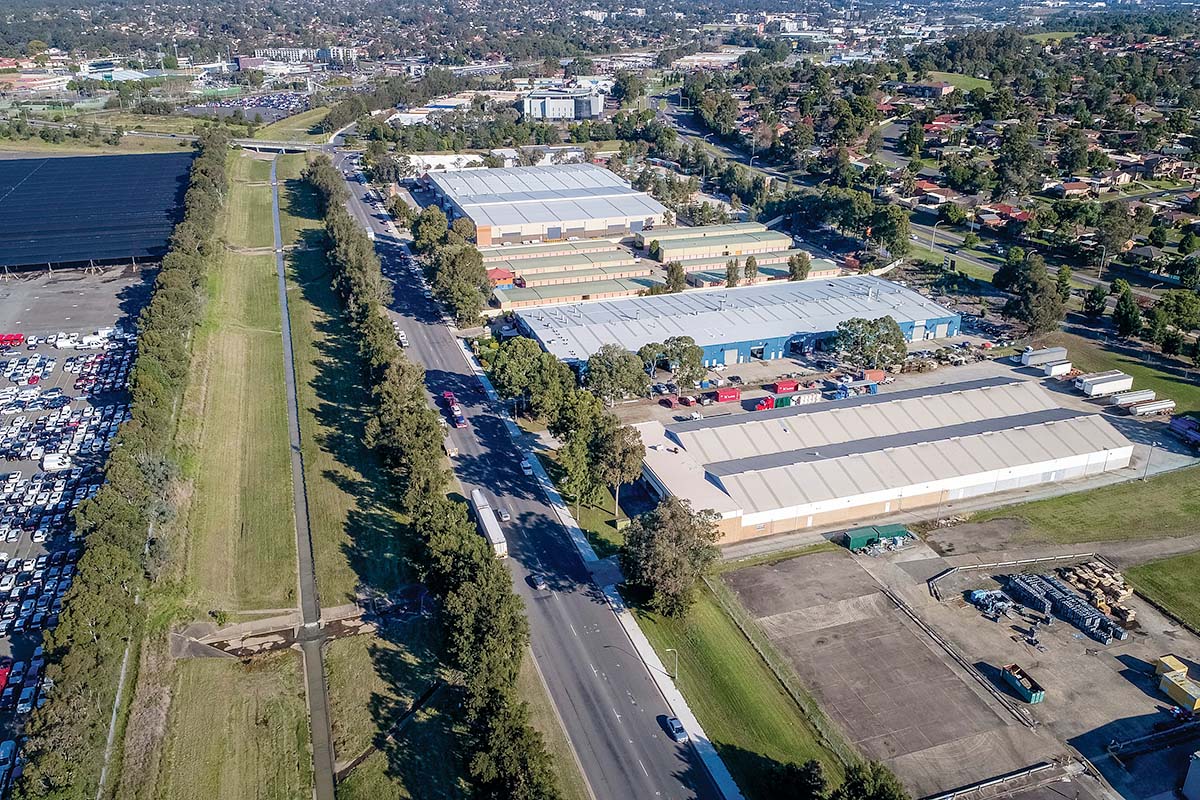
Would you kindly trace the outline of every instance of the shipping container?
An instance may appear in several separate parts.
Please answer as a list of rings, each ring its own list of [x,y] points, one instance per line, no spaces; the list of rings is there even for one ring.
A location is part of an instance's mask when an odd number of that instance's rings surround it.
[[[1187,673],[1187,667],[1179,658],[1172,654],[1168,654],[1157,659],[1155,674],[1160,676],[1171,673]]]
[[[887,373],[881,369],[863,369],[861,376],[861,380],[868,381],[883,382],[887,377]]]
[[[800,392],[792,396],[792,405],[804,405],[819,402],[822,398],[822,394],[820,390],[813,389]]]
[[[1117,393],[1110,398],[1113,405],[1123,407],[1146,401],[1155,400],[1157,396],[1155,390],[1149,389],[1142,389]]]
[[[1002,673],[1005,680],[1027,703],[1034,704],[1042,702],[1045,696],[1044,688],[1017,664],[1009,664],[1002,667]]]
[[[781,408],[793,406],[793,395],[777,395],[773,397],[775,408]]]
[[[1188,678],[1177,673],[1162,675],[1159,688],[1177,705],[1187,711],[1194,712],[1200,709],[1200,685]]]
[[[789,379],[782,379],[775,382],[773,386],[773,393],[777,395],[784,393],[792,393],[797,391],[799,387],[799,384],[797,380]]]
[[[859,550],[864,548],[877,541],[880,537],[873,526],[867,526],[865,527],[857,528],[846,531],[844,535],[845,546],[850,550]]]
[[[740,400],[741,395],[739,387],[725,387],[717,390],[714,394],[714,399],[718,402],[731,402]]]
[[[1068,374],[1072,369],[1072,361],[1055,361],[1042,364],[1042,369],[1043,375],[1047,377],[1057,377]]]
[[[1021,356],[1021,364],[1024,366],[1040,366],[1047,363],[1067,360],[1067,349],[1063,347],[1052,347],[1032,350],[1026,350]]]
[[[1164,414],[1168,414],[1174,411],[1176,407],[1175,401],[1170,399],[1158,399],[1134,404],[1128,407],[1127,409],[1131,415],[1140,417]]]

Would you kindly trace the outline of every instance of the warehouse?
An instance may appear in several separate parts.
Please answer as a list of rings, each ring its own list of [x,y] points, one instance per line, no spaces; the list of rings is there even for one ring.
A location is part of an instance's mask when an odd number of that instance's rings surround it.
[[[604,97],[599,93],[590,89],[561,89],[549,88],[534,90],[522,99],[522,110],[526,118],[538,120],[578,120],[599,118],[604,108]]]
[[[839,323],[855,318],[893,318],[910,341],[957,336],[960,322],[959,314],[909,289],[876,277],[862,275],[796,282],[776,281],[761,285],[631,298],[596,303],[570,304],[519,312],[518,325],[547,351],[567,362],[584,361],[604,344],[618,344],[633,353],[646,344],[688,335],[704,350],[703,359],[706,366],[727,365],[780,358],[792,352],[811,351],[833,336]]]
[[[597,238],[619,238],[663,224],[666,210],[660,203],[604,168],[590,164],[558,165],[463,171],[430,175],[428,179],[443,209],[452,217],[467,217],[475,224],[477,243],[482,246],[511,242],[526,243],[547,240]]]
[[[635,425],[646,447],[642,477],[654,493],[685,498],[696,508],[717,511],[724,542],[833,524],[841,524],[992,493],[1084,477],[1129,466],[1134,446],[1098,414],[1062,408],[1043,387],[1023,379],[996,377],[744,414],[725,415],[668,425],[653,421]]]
[[[682,261],[686,267],[688,260],[712,258],[741,258],[748,255],[790,249],[793,240],[786,234],[770,231],[764,231],[681,239],[659,240],[657,257],[661,262]]]

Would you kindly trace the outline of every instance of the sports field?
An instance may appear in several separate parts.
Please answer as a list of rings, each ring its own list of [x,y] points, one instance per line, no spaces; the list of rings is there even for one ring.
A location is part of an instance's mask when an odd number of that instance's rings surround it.
[[[286,608],[296,603],[294,524],[285,411],[281,325],[274,259],[272,254],[242,254],[227,252],[211,268],[206,316],[193,345],[192,379],[182,405],[179,440],[185,475],[192,481],[186,550],[186,574],[200,608],[231,611]],[[227,207],[228,227],[260,240],[271,227],[269,196],[267,217],[233,221],[234,205]],[[245,190],[244,184],[230,192],[232,197]]]
[[[282,652],[244,664],[232,659],[196,659],[178,664],[163,756],[154,796],[163,800],[294,800],[311,795],[311,763],[307,711],[298,653]]]
[[[317,128],[329,110],[326,106],[321,106],[286,118],[256,130],[254,138],[261,140],[272,141],[305,142],[314,143],[327,141],[330,135]]]

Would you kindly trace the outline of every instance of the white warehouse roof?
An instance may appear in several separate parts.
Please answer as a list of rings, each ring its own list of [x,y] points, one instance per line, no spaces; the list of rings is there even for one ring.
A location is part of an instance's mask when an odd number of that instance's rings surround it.
[[[505,227],[535,223],[658,217],[666,211],[665,207],[648,195],[638,191],[618,176],[603,167],[590,164],[569,164],[465,171],[431,174],[430,178],[440,193],[452,201],[479,226]]]
[[[957,317],[955,312],[903,286],[871,276],[849,276],[793,282],[775,282],[732,289],[718,289],[605,301],[561,305],[519,312],[523,324],[549,352],[563,360],[585,360],[604,344],[614,343],[634,352],[648,342],[662,342],[673,336],[691,336],[700,347],[835,331],[840,322],[859,317],[875,319],[890,316],[899,323]]]
[[[1086,463],[1098,470],[1126,467],[1133,445],[1099,415],[1062,408],[1045,389],[1030,380],[992,378],[972,381],[674,424],[647,422],[636,426],[647,448],[644,466],[667,491],[727,516],[742,516],[746,525],[797,514],[812,514],[935,489],[948,490],[984,485],[1000,476],[1035,474]]]

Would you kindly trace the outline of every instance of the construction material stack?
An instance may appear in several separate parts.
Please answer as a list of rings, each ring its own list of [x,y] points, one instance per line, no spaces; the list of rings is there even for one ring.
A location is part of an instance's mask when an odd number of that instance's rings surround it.
[[[1099,561],[1093,561],[1078,566],[1059,568],[1058,574],[1087,597],[1094,606],[1105,614],[1110,614],[1126,625],[1136,618],[1136,610],[1124,604],[1133,594],[1133,588],[1128,586],[1120,572]]]
[[[1078,595],[1066,584],[1054,576],[1044,575],[1006,575],[1008,593],[1028,606],[1044,614],[1053,613],[1078,628],[1101,644],[1108,645],[1114,640],[1122,641],[1128,638],[1128,633],[1093,605]]]

